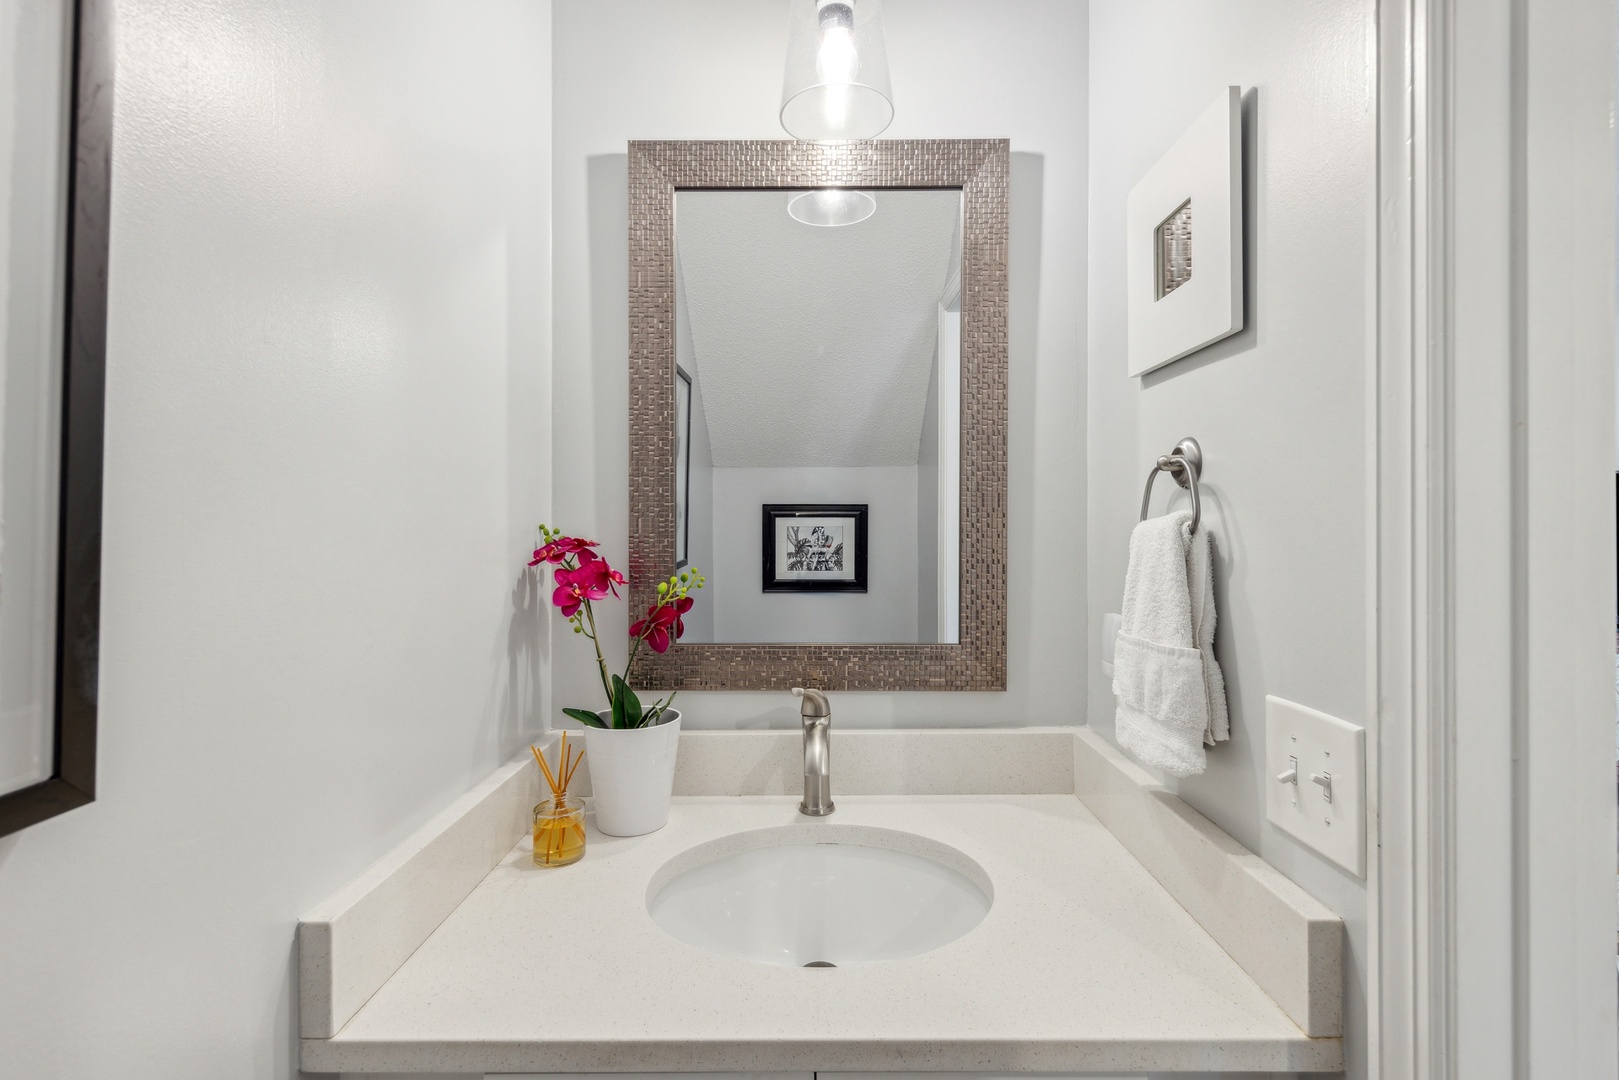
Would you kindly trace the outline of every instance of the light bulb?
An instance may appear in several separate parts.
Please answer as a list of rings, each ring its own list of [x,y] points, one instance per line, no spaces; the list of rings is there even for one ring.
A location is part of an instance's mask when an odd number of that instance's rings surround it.
[[[831,130],[840,130],[848,123],[851,106],[851,87],[858,69],[858,53],[854,42],[852,9],[846,4],[832,0],[822,3],[818,12],[819,42],[816,58],[816,74],[823,88],[823,117]]]
[[[853,82],[858,68],[858,57],[851,26],[836,23],[822,28],[816,62],[817,74],[822,83],[832,86],[845,86]]]

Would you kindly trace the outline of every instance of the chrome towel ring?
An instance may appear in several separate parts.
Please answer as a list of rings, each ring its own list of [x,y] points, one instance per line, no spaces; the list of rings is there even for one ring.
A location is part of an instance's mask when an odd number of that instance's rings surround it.
[[[1192,504],[1191,532],[1195,533],[1200,525],[1201,511],[1198,483],[1202,464],[1201,448],[1195,438],[1188,437],[1181,440],[1168,455],[1160,456],[1149,471],[1141,509],[1141,520],[1145,521],[1149,514],[1149,505],[1154,480],[1160,472],[1169,472],[1181,487],[1190,491]]]

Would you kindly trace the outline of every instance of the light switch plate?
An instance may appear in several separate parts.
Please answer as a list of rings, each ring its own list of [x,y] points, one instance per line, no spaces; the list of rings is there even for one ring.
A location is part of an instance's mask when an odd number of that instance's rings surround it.
[[[1122,621],[1121,615],[1116,613],[1104,613],[1102,621],[1102,630],[1103,654],[1102,665],[1104,674],[1110,677],[1114,674],[1114,662],[1116,643]]]
[[[1266,819],[1356,876],[1365,877],[1365,728],[1269,694],[1266,698]],[[1296,781],[1282,780],[1296,758]]]

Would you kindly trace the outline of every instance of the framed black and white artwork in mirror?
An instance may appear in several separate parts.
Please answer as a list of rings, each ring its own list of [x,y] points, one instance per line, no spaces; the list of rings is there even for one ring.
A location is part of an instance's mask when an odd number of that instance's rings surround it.
[[[763,504],[762,526],[763,592],[868,592],[868,504]]]

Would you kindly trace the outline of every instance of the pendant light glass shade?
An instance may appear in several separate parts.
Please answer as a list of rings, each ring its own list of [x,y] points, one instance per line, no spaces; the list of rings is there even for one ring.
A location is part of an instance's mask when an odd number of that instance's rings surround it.
[[[876,209],[875,199],[869,194],[860,190],[834,188],[805,191],[790,197],[788,205],[789,216],[802,223],[817,226],[837,226],[855,224],[873,215]]]
[[[796,139],[824,141],[873,139],[890,125],[894,112],[879,0],[790,0],[789,33],[780,119],[785,130]]]

